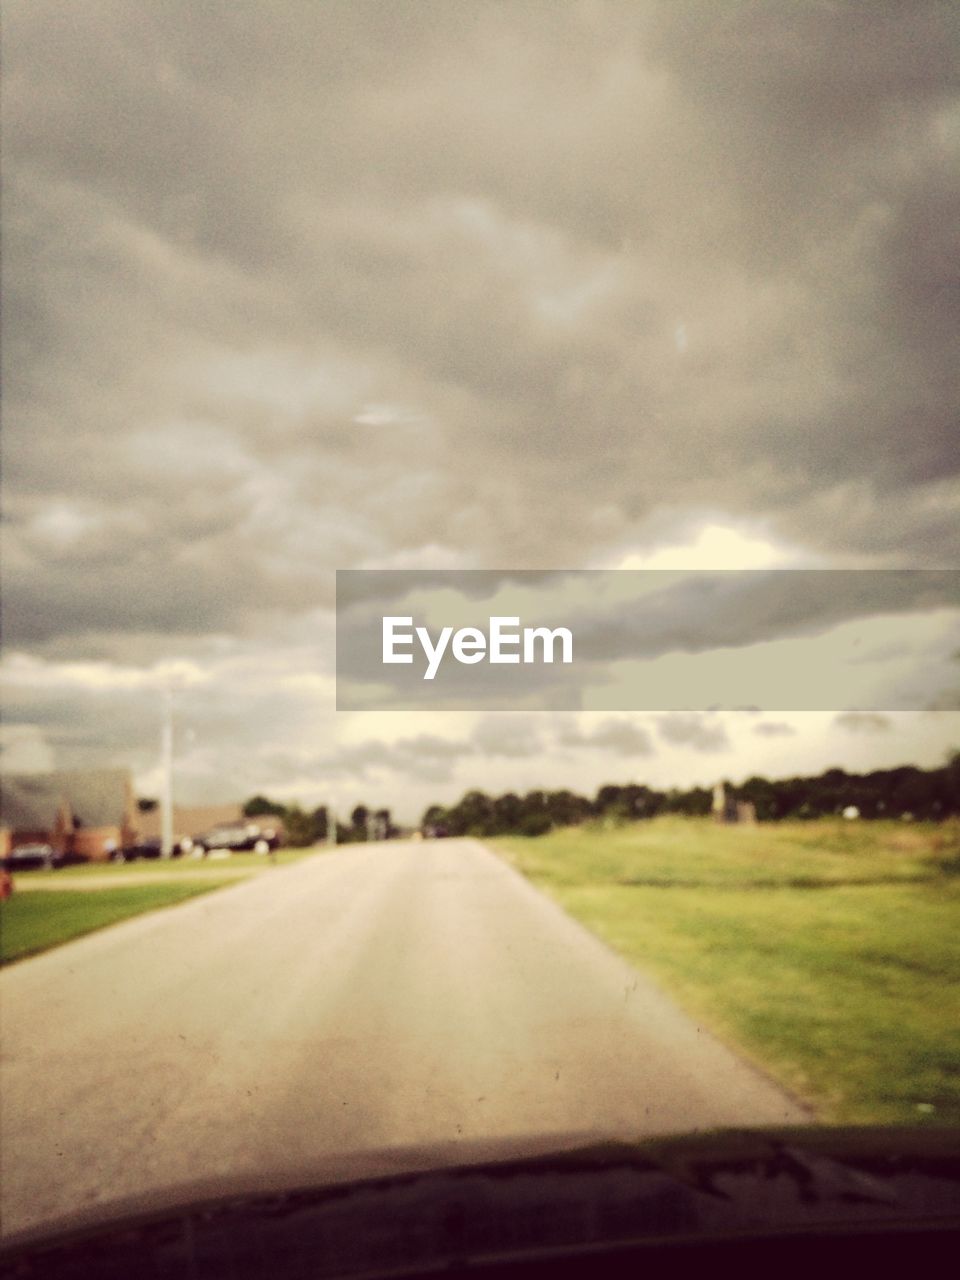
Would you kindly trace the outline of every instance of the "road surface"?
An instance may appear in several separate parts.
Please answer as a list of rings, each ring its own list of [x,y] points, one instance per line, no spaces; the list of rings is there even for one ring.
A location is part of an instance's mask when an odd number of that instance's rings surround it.
[[[657,990],[488,850],[470,839],[351,847],[305,860],[168,910],[145,915],[13,966],[0,975],[0,1204],[5,1235],[116,1198],[204,1178],[310,1166],[325,1157],[426,1144],[591,1132],[627,1137],[724,1125],[797,1123],[810,1118],[795,1102],[720,1045]]]

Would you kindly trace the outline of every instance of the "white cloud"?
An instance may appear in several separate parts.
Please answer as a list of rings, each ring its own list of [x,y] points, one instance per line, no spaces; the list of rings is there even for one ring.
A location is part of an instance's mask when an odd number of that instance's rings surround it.
[[[710,521],[687,533],[682,541],[655,546],[649,550],[626,553],[607,567],[626,570],[741,570],[795,567],[819,567],[823,558],[786,545],[770,536],[731,524]]]
[[[114,692],[140,690],[182,689],[205,683],[211,676],[198,663],[176,658],[165,659],[146,669],[96,661],[62,662],[48,661],[23,652],[13,652],[5,656],[0,666],[0,683],[10,689],[20,688],[40,690],[71,690]]]

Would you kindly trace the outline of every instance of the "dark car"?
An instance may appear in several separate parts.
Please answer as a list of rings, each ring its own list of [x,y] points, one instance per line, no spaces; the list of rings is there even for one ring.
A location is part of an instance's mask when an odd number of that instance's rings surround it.
[[[30,869],[51,869],[62,864],[62,858],[51,845],[46,843],[35,842],[21,845],[13,849],[3,860],[3,867],[10,871],[18,871]]]
[[[251,823],[245,826],[227,826],[216,828],[192,840],[194,849],[200,848],[206,853],[216,850],[226,850],[230,852],[251,852],[266,853],[278,848],[280,841],[276,831],[272,828]]]
[[[142,858],[147,859],[156,859],[161,857],[163,853],[162,840],[158,837],[150,837],[116,851],[115,851],[110,860],[117,862],[124,862]],[[175,841],[172,847],[170,856],[179,857],[185,851],[182,841]]]
[[[150,838],[122,848],[115,850],[111,856],[111,861],[121,863],[135,860],[141,858],[154,858],[159,857],[162,851],[161,840],[154,838]]]

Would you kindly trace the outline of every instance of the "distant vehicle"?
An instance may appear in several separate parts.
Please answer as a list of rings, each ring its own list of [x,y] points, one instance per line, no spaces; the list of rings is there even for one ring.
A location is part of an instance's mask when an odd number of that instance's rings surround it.
[[[162,857],[162,840],[158,837],[150,837],[116,851],[111,857],[112,862],[125,862],[137,859],[156,859]],[[175,841],[171,851],[171,856],[178,857],[185,851],[183,841]]]
[[[22,845],[15,848],[3,859],[3,867],[10,871],[18,871],[30,869],[52,869],[62,864],[62,858],[56,852],[52,846],[46,843],[35,842]]]
[[[254,823],[246,826],[228,826],[216,828],[202,835],[193,838],[193,849],[201,848],[206,854],[215,849],[225,849],[231,852],[250,852],[267,853],[277,848],[281,842],[274,828],[266,827],[262,828]]]
[[[123,863],[146,857],[159,857],[161,850],[160,841],[151,839],[115,850],[111,855],[110,860],[117,863]]]

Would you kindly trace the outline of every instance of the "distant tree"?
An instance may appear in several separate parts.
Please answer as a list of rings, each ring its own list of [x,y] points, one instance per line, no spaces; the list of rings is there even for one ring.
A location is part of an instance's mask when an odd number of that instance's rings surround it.
[[[558,826],[568,826],[577,824],[585,820],[589,816],[590,810],[589,802],[583,797],[576,795],[567,789],[548,793],[546,797],[546,808],[552,824]]]
[[[631,789],[631,811],[634,818],[648,819],[655,816],[664,808],[666,797],[662,793],[642,785]]]
[[[679,807],[677,811],[688,816],[707,816],[712,810],[712,792],[706,788],[695,787],[681,794],[679,800]]]
[[[600,787],[596,794],[593,807],[596,814],[602,816],[612,811],[619,805],[622,798],[623,786],[609,784]]]
[[[314,841],[319,842],[327,839],[328,833],[328,811],[326,806],[321,806],[314,809],[311,815],[311,828]]]
[[[368,807],[362,804],[358,804],[351,813],[351,824],[353,832],[352,838],[354,842],[362,842],[368,840],[368,822],[369,812]]]
[[[549,814],[545,811],[538,812],[532,811],[523,814],[520,823],[520,834],[530,837],[537,837],[545,834],[552,829],[552,823]]]
[[[960,751],[953,750],[940,769],[924,770],[911,765],[859,775],[834,767],[819,775],[773,780],[757,775],[729,791],[739,800],[753,802],[759,820],[810,819],[841,813],[849,804],[857,807],[863,818],[893,817],[908,813],[917,818],[937,820],[960,813]],[[703,787],[657,791],[639,783],[601,785],[592,802],[569,791],[531,791],[521,798],[511,791],[493,798],[478,790],[467,792],[457,804],[448,809],[434,804],[423,813],[423,828],[443,826],[450,835],[542,834],[552,827],[581,822],[594,815],[618,822],[634,822],[663,812],[699,818],[711,814],[712,791]]]
[[[748,779],[737,791],[740,798],[754,805],[757,819],[761,821],[771,821],[777,816],[775,786],[770,780],[764,777],[755,775]]]
[[[283,816],[287,811],[287,806],[279,802],[273,801],[260,793],[247,800],[243,807],[243,814],[248,817],[267,815]]]
[[[448,811],[447,818],[449,835],[486,835],[493,834],[494,816],[493,801],[483,791],[474,790],[466,793],[457,804]]]
[[[391,819],[391,811],[387,808],[381,808],[376,810],[373,816],[374,837],[378,840],[385,840],[391,838],[391,833],[396,830],[393,826]]]
[[[505,834],[518,831],[523,814],[523,804],[519,796],[509,791],[493,800],[493,812],[492,817],[494,829],[497,834]]]
[[[426,830],[448,823],[447,810],[442,806],[433,803],[425,810],[420,823],[421,830]]]
[[[943,792],[945,805],[949,813],[960,813],[960,750],[952,750],[948,755],[945,767],[942,771],[943,777]]]
[[[304,812],[299,805],[292,805],[286,809],[284,816],[284,826],[286,831],[287,843],[295,847],[307,847],[314,843],[313,815]]]
[[[538,813],[547,812],[547,800],[546,793],[541,790],[530,790],[522,799],[522,805],[524,813]]]

